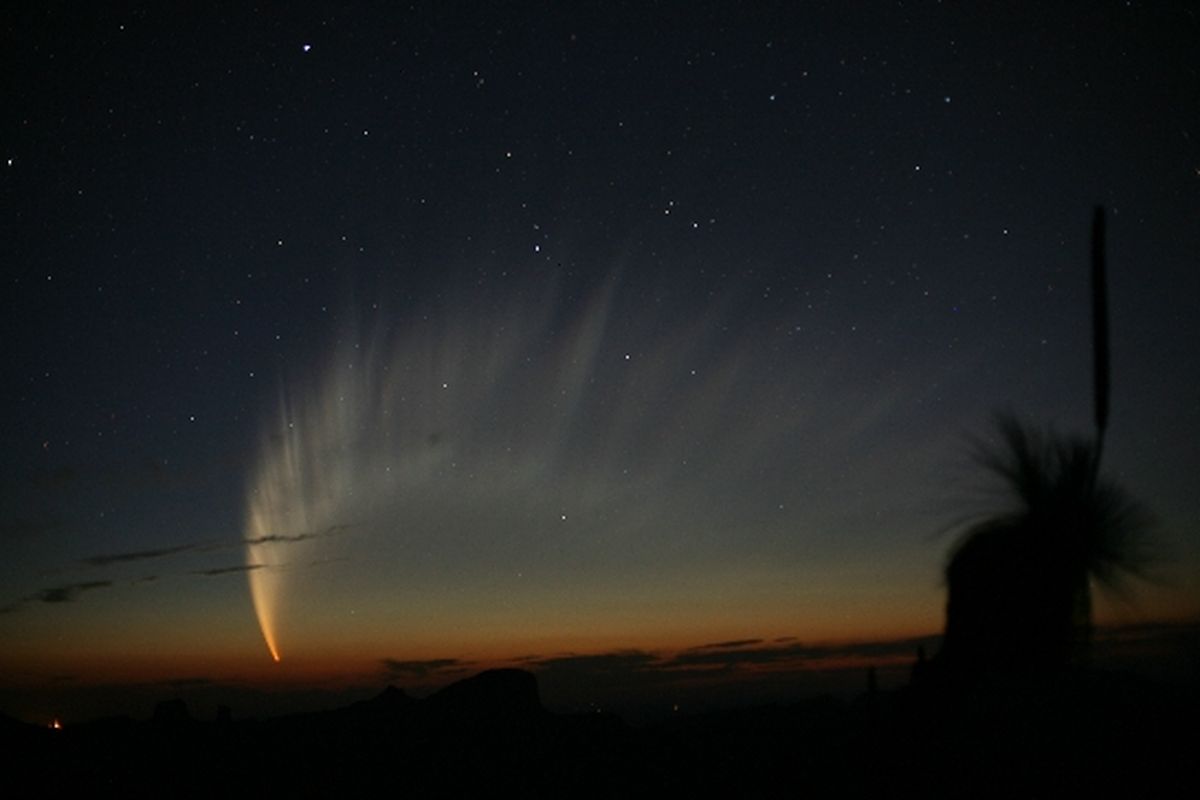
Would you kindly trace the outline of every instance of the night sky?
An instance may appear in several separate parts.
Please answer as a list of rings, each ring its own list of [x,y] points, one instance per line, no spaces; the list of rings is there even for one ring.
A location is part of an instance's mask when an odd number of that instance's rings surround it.
[[[0,694],[11,713],[47,714],[77,687],[185,682],[296,688],[437,681],[486,665],[717,664],[722,653],[746,653],[745,666],[856,658],[854,646],[936,634],[942,625],[947,528],[969,507],[979,480],[966,446],[1004,409],[1061,432],[1091,432],[1091,349],[1087,273],[1092,206],[1107,207],[1113,386],[1106,469],[1157,513],[1154,580],[1099,608],[1101,623],[1159,622],[1200,616],[1200,260],[1200,19],[1182,3],[1035,3],[988,14],[974,4],[882,3],[495,4],[490,10],[278,3],[185,14],[166,4],[40,4],[5,16],[0,43],[0,246],[5,389],[0,474]]]

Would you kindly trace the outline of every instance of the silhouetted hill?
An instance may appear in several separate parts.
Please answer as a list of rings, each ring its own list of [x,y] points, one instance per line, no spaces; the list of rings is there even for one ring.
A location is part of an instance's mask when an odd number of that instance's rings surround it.
[[[373,698],[337,709],[254,722],[223,714],[220,722],[195,721],[179,701],[160,704],[149,722],[118,718],[52,731],[0,717],[10,787],[35,785],[44,793],[106,789],[121,795],[211,796],[220,793],[322,796],[361,792],[431,796],[502,795],[561,797],[869,795],[913,791],[925,796],[1040,796],[1079,792],[1111,795],[1116,787],[1139,795],[1175,793],[1190,781],[1194,745],[1184,734],[1198,709],[1197,698],[1125,674],[1082,671],[1031,687],[915,688],[867,695],[852,704],[830,698],[685,716],[639,730],[602,714],[561,715],[542,708],[535,676],[521,670],[495,670],[459,681],[420,701],[391,686]]]
[[[327,712],[325,716],[340,715],[352,721],[362,721],[391,722],[399,719],[404,715],[410,712],[416,700],[397,687],[389,685],[379,694],[371,698],[354,703],[339,711]]]
[[[536,679],[530,672],[517,669],[493,669],[454,683],[435,693],[422,703],[422,710],[434,717],[466,721],[477,724],[508,724],[516,720],[526,721],[544,714],[539,697]]]
[[[377,696],[368,701],[364,701],[360,704],[368,704],[379,707],[394,709],[407,707],[415,701],[402,690],[390,684]]]
[[[176,698],[169,700],[161,701],[155,706],[151,722],[160,727],[178,727],[192,724],[195,722],[183,699]]]
[[[26,723],[8,716],[0,712],[0,735],[5,737],[25,735],[34,727]]]

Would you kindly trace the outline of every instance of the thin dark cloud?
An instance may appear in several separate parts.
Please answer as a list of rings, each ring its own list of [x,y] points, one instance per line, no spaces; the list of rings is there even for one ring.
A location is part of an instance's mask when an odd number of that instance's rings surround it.
[[[108,580],[97,580],[67,584],[59,586],[45,588],[20,598],[0,608],[0,614],[6,614],[18,612],[30,604],[38,602],[50,604],[57,604],[73,602],[77,600],[82,593],[112,587],[115,582]]]
[[[111,587],[114,582],[106,580],[102,581],[90,581],[43,589],[33,597],[45,603],[58,603],[73,602],[84,592]]]
[[[165,557],[198,549],[198,544],[187,544],[165,548],[96,555],[83,559],[83,563],[92,566],[106,566],[118,563],[124,563]]]
[[[837,668],[838,662],[872,659],[880,661],[915,658],[919,646],[930,652],[936,650],[937,635],[900,640],[829,644],[805,644],[790,636],[769,643],[762,639],[743,639],[712,643],[689,648],[673,655],[640,650],[626,650],[584,655],[569,654],[549,657],[530,657],[520,660],[540,675],[545,682],[578,685],[665,683],[692,676],[767,667],[803,670]]]
[[[653,675],[661,671],[662,659],[658,654],[640,650],[626,650],[607,653],[580,655],[572,654],[550,657],[527,662],[531,668],[537,670],[542,680],[550,683],[559,682],[581,685],[609,682],[615,679],[623,681],[632,676]]]
[[[883,664],[915,661],[919,648],[929,655],[937,652],[941,638],[939,634],[893,640],[807,644],[793,637],[781,637],[769,642],[759,639],[732,640],[693,647],[673,654],[636,650],[625,650],[583,655],[569,654],[548,657],[530,656],[513,660],[539,672],[539,680],[548,685],[579,686],[659,686],[709,675],[749,673],[765,668],[774,671],[816,672],[861,669],[862,662]],[[1118,655],[1128,652],[1138,656],[1162,651],[1195,652],[1195,643],[1200,641],[1200,624],[1188,622],[1179,624],[1150,624],[1113,628],[1100,628],[1097,632],[1097,651]]]
[[[294,543],[341,534],[349,530],[351,526],[347,524],[336,524],[317,532],[307,532],[293,535],[277,534],[269,534],[259,537],[243,539],[243,543],[247,545],[259,545],[271,543]]]
[[[510,661],[515,664],[536,663],[544,657],[536,654],[528,654],[513,658]]]
[[[724,649],[740,648],[752,645],[762,644],[764,640],[755,638],[757,639],[747,639],[733,640],[702,645],[689,649],[694,650]]]
[[[217,576],[235,573],[242,573],[259,569],[266,565],[260,564],[243,564],[192,571],[190,574],[204,576]]]
[[[928,651],[936,642],[938,637],[930,636],[899,640],[810,645],[797,641],[776,645],[748,648],[729,648],[715,649],[693,648],[661,662],[661,669],[674,670],[703,668],[712,669],[726,669],[777,664],[793,664],[797,666],[819,666],[821,662],[855,659],[886,659],[915,657],[918,647],[925,647]]]
[[[273,534],[251,539],[244,539],[237,542],[196,542],[164,548],[97,554],[84,559],[82,563],[94,567],[156,559],[187,553],[207,553],[231,549],[246,545],[255,545],[269,543],[293,543],[340,534],[350,529],[350,524],[337,524],[318,532],[311,532],[292,535]],[[192,574],[222,574],[205,571]]]
[[[295,543],[317,538],[322,534],[306,533],[307,534],[290,535],[284,535],[272,534],[254,538],[246,539],[243,542],[248,545],[260,545],[270,543]]]
[[[665,670],[676,670],[702,668],[712,668],[731,669],[742,666],[794,661],[798,659],[808,659],[813,657],[812,651],[801,644],[788,647],[771,647],[737,650],[688,650],[662,662],[659,667]]]
[[[229,544],[195,542],[171,547],[97,554],[83,559],[79,562],[89,567],[103,567],[158,559],[186,553],[205,553],[239,547],[244,543]],[[113,580],[95,580],[45,588],[0,606],[0,615],[15,613],[36,602],[55,604],[73,602],[84,592],[114,586]],[[191,571],[185,574],[212,577],[237,573],[244,573],[262,568],[263,564],[236,564]],[[334,535],[348,529],[349,525],[334,525],[317,534],[304,534],[303,538]],[[159,581],[160,575],[149,574],[124,581],[127,585],[139,585]],[[302,537],[293,537],[288,541],[295,541]]]
[[[391,678],[423,679],[431,676],[455,674],[467,670],[472,663],[453,658],[430,659],[424,660],[401,660],[386,658],[380,661],[387,675]]]

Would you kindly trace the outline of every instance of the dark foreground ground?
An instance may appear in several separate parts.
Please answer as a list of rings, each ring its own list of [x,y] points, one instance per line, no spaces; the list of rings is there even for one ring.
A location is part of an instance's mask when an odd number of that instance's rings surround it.
[[[851,703],[827,699],[678,718],[637,729],[604,714],[555,715],[542,708],[534,675],[516,669],[484,672],[419,701],[392,687],[373,699],[337,710],[258,721],[194,721],[181,701],[162,703],[151,720],[111,719],[55,731],[0,718],[5,797],[106,791],[126,796],[302,795],[328,796],[357,791],[418,797],[513,793],[523,796],[857,796],[894,794],[945,797],[1169,796],[1189,794],[1196,782],[1197,696],[1121,674],[1081,672],[1033,687],[999,686],[970,690],[903,690],[864,696]]]

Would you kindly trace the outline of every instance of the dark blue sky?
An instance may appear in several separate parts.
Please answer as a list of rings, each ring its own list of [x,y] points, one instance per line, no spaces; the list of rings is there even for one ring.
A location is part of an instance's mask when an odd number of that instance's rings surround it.
[[[183,13],[165,6],[54,5],[10,13],[0,40],[0,257],[4,265],[5,418],[0,476],[0,638],[21,681],[69,672],[71,660],[189,658],[214,648],[226,659],[205,667],[225,676],[265,655],[243,572],[273,587],[284,651],[342,653],[351,672],[386,659],[494,657],[778,636],[871,638],[931,633],[941,625],[939,570],[949,539],[934,537],[962,506],[966,435],[986,435],[991,412],[1007,408],[1059,430],[1088,433],[1091,404],[1087,266],[1091,206],[1108,207],[1113,356],[1109,470],[1159,514],[1162,583],[1111,619],[1193,615],[1200,609],[1198,503],[1200,224],[1200,86],[1193,49],[1200,23],[1183,5],[1127,3],[1030,4],[1001,11],[919,2],[846,4],[508,4],[477,13],[443,6],[278,4]],[[257,531],[275,551],[248,550],[256,511],[275,516]]]

